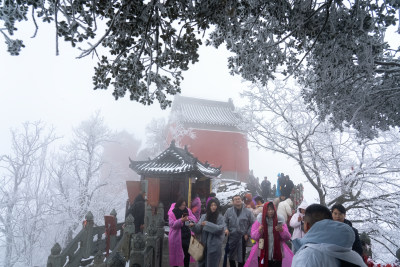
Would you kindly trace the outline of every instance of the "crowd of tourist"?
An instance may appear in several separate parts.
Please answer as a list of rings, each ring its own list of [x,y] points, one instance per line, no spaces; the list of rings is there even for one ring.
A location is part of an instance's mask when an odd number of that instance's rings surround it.
[[[239,267],[270,267],[281,266],[285,267],[324,266],[367,266],[367,259],[363,255],[363,249],[358,232],[346,218],[346,208],[340,204],[336,204],[329,208],[319,204],[308,205],[304,199],[294,211],[290,194],[294,186],[288,175],[280,174],[274,196],[271,185],[266,176],[261,185],[263,195],[253,197],[250,193],[232,196],[232,206],[222,215],[220,211],[220,203],[216,194],[212,192],[207,200],[205,213],[201,215],[201,201],[196,195],[193,199],[190,208],[183,197],[172,204],[168,212],[169,224],[169,262],[171,266],[183,266],[188,267],[193,258],[190,257],[189,248],[192,236],[200,240],[203,247],[203,256],[198,261],[198,267],[219,267],[222,261],[222,266]],[[246,247],[251,247],[250,253],[246,253]],[[223,250],[225,237],[227,240]],[[142,201],[139,196],[138,201]]]

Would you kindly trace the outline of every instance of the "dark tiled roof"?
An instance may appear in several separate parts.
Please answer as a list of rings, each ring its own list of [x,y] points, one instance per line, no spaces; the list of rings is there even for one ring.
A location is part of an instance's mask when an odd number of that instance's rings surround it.
[[[179,120],[184,123],[199,124],[207,125],[212,126],[218,126],[233,127],[237,129],[239,121],[239,115],[235,112],[235,108],[231,99],[227,102],[209,100],[187,97],[180,96],[176,96],[173,102],[172,112],[177,114]]]
[[[221,174],[220,168],[211,167],[208,163],[202,163],[196,158],[187,150],[176,147],[174,141],[172,141],[170,146],[162,153],[152,160],[144,161],[130,161],[130,168],[137,172],[138,174],[142,175],[147,174],[156,175],[191,173],[196,173],[202,176],[217,176]]]

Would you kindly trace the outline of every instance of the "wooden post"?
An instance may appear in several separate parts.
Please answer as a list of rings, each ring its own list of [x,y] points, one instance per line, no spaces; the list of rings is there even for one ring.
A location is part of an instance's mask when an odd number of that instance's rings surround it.
[[[192,189],[192,185],[191,180],[194,179],[189,177],[188,180],[189,184],[188,185],[188,195],[187,208],[191,208],[191,199]]]
[[[111,237],[116,235],[116,228],[115,219],[114,217],[110,215],[111,216],[106,215],[105,217],[104,215],[105,222],[105,226],[106,244],[106,256],[107,258],[109,254],[109,250],[111,249]]]
[[[147,192],[146,190],[147,196],[147,204],[151,206],[156,208],[157,207],[160,200],[160,179],[158,178],[146,178],[147,184]]]

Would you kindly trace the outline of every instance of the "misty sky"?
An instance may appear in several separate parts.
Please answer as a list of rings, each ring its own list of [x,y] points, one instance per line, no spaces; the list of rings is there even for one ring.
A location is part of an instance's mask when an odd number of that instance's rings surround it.
[[[151,106],[146,106],[129,100],[129,93],[125,98],[115,101],[112,95],[112,89],[93,91],[92,77],[96,60],[89,57],[82,59],[74,59],[79,55],[79,51],[60,40],[60,55],[55,57],[55,32],[53,26],[40,24],[40,28],[36,38],[30,38],[35,30],[30,23],[17,24],[19,30],[16,35],[24,40],[25,47],[19,56],[9,56],[3,39],[0,44],[0,154],[8,153],[10,145],[10,128],[20,126],[22,122],[41,120],[50,125],[54,125],[58,134],[68,138],[72,127],[78,125],[81,121],[89,118],[95,111],[100,110],[110,128],[117,131],[126,130],[145,142],[145,126],[152,118],[167,117],[170,110],[162,111],[157,103]],[[190,66],[190,70],[184,73],[184,80],[181,85],[182,95],[209,99],[226,101],[231,97],[237,107],[244,103],[239,95],[242,90],[247,88],[248,83],[243,83],[240,77],[228,75],[227,60],[228,52],[223,48],[217,50],[210,47],[201,47],[200,52],[200,62]],[[304,182],[305,178],[301,174],[299,168],[282,156],[257,150],[249,144],[250,148],[250,169],[254,169],[254,174],[259,177],[266,175],[273,179],[275,184],[277,173],[284,172],[292,177],[295,183]],[[317,193],[308,191],[305,196],[309,202],[314,202]]]

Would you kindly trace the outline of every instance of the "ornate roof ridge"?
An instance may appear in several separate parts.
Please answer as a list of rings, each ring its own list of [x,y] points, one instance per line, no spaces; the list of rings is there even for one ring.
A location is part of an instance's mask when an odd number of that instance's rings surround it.
[[[222,101],[202,99],[198,98],[180,96],[176,96],[171,110],[172,114],[176,115],[176,119],[184,123],[193,123],[195,124],[206,125],[228,127],[233,127],[236,131],[240,131],[238,127],[240,120],[240,116],[236,111],[232,99],[230,99],[226,102]]]
[[[221,168],[222,166],[218,168],[210,166],[207,161],[204,164],[191,154],[186,147],[183,149],[175,146],[175,141],[173,140],[169,147],[152,160],[150,159],[147,161],[132,161],[130,158],[130,168],[137,172],[139,174],[171,174],[184,173],[194,171],[200,172],[204,176],[208,175],[213,176],[218,176],[221,172]],[[177,160],[171,160],[170,155]],[[169,160],[162,160],[168,158]]]

